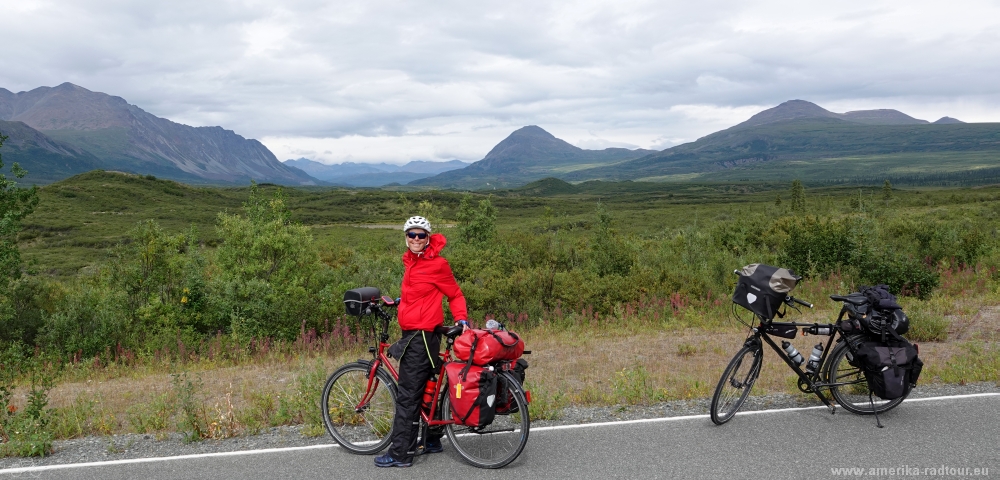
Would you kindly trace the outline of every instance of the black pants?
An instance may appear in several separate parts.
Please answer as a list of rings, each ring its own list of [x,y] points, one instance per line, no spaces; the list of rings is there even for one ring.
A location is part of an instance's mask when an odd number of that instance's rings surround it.
[[[392,442],[389,451],[393,458],[400,461],[412,461],[419,427],[420,410],[426,383],[431,376],[436,373],[439,365],[440,335],[432,332],[418,331],[404,331],[400,342],[405,345],[399,359],[399,375]],[[441,439],[441,433],[433,431],[427,435],[429,440]]]

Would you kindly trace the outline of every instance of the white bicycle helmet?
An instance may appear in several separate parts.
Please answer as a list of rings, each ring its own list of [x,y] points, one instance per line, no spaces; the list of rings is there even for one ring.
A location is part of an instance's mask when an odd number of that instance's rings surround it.
[[[408,219],[404,224],[403,228],[404,232],[414,228],[419,228],[424,230],[429,233],[432,232],[432,228],[430,222],[425,218],[421,216],[413,216]]]

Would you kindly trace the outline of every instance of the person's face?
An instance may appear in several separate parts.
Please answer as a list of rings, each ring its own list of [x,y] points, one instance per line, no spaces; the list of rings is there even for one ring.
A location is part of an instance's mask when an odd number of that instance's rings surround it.
[[[414,253],[419,253],[426,247],[429,242],[429,233],[422,229],[416,228],[406,231],[406,244],[410,251]]]

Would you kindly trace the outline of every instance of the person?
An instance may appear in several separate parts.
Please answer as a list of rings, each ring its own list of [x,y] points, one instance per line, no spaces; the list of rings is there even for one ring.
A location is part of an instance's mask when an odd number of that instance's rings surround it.
[[[444,315],[441,298],[447,297],[450,310],[457,324],[468,325],[466,301],[447,260],[439,255],[448,240],[440,233],[433,234],[430,222],[425,217],[415,216],[408,219],[403,227],[407,249],[403,256],[404,272],[398,309],[398,319],[403,337],[389,349],[389,355],[399,360],[397,397],[391,445],[387,453],[375,458],[375,464],[380,467],[408,467],[412,465],[419,425],[420,408],[426,383],[437,371],[440,360],[439,355],[441,335],[434,332],[435,327],[443,325]],[[440,432],[428,432],[424,453],[437,453],[443,451]]]

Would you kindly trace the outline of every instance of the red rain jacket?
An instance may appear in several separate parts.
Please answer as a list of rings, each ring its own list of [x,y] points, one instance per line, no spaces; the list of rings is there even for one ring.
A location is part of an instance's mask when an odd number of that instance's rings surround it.
[[[401,289],[401,300],[398,310],[398,321],[402,330],[417,330],[432,331],[435,327],[443,324],[444,318],[442,304],[442,298],[447,295],[449,302],[449,307],[455,320],[467,320],[467,310],[465,298],[446,259],[438,255],[448,241],[441,233],[430,235],[428,246],[418,255],[408,250],[403,254],[404,274]]]

